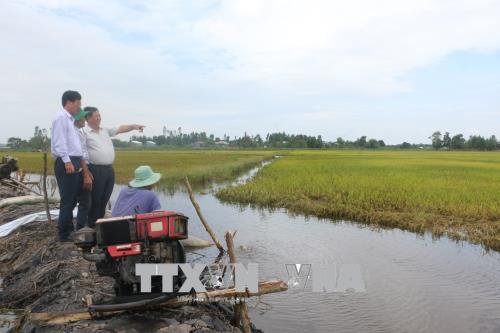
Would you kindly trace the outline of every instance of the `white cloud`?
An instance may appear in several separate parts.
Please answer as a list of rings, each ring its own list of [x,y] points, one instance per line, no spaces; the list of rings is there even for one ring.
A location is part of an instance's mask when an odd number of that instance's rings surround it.
[[[408,89],[407,84],[399,78],[408,72],[435,62],[451,53],[464,50],[487,51],[497,50],[500,46],[500,3],[496,1],[401,1],[397,0],[375,1],[246,1],[223,1],[222,9],[196,23],[195,30],[199,40],[230,54],[234,60],[226,74],[234,79],[260,80],[273,86],[291,86],[297,90],[301,85],[306,90],[316,90],[321,93],[333,90],[345,90],[369,93],[387,93]]]
[[[264,0],[242,0],[204,1],[187,4],[181,1],[126,2],[116,1],[80,1],[72,2],[45,0],[43,8],[64,10],[80,20],[81,25],[102,23],[100,27],[116,38],[117,33],[123,36],[141,34],[151,37],[149,51],[162,53],[165,58],[188,55],[214,72],[219,80],[244,81],[255,81],[267,87],[282,87],[307,93],[352,90],[358,93],[388,93],[408,90],[411,86],[401,78],[410,71],[434,63],[446,56],[458,51],[470,51],[488,52],[500,49],[500,2],[492,0],[462,0],[454,1],[432,0],[389,0],[373,1],[365,0],[343,1],[319,0],[314,1]]]
[[[442,1],[438,0],[322,1],[249,0],[197,1],[160,1],[136,2],[84,0],[41,0],[36,2],[21,1],[0,3],[0,38],[3,48],[1,53],[0,103],[13,127],[2,131],[0,142],[13,135],[28,136],[35,125],[49,127],[52,114],[59,106],[60,93],[67,89],[78,89],[84,94],[84,104],[94,104],[107,111],[106,116],[112,123],[134,121],[139,114],[155,131],[165,123],[181,126],[188,124],[200,130],[225,127],[220,122],[228,122],[230,128],[250,126],[248,119],[275,112],[298,112],[298,106],[311,105],[296,119],[307,119],[308,112],[319,124],[323,119],[336,118],[331,101],[336,96],[365,97],[396,94],[414,89],[406,74],[435,63],[456,52],[467,51],[488,53],[500,50],[500,2],[484,0]],[[360,113],[353,119],[361,118],[366,109],[353,105],[347,109]],[[280,125],[268,127],[256,122],[255,127],[263,131],[272,130]],[[238,114],[245,122],[236,124]],[[320,124],[311,129],[321,131]]]

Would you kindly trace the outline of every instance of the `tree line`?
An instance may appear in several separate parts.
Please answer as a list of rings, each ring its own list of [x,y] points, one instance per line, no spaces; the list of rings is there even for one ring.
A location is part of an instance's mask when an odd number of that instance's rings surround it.
[[[482,150],[480,151],[488,150],[488,151],[500,149],[500,143],[497,139],[495,135],[491,135],[488,139],[479,135],[471,135],[467,140],[462,134],[458,134],[451,136],[449,132],[445,132],[444,135],[439,131],[435,131],[430,137],[432,147],[437,150],[440,149],[465,150],[465,149],[472,150]]]
[[[30,139],[24,140],[18,137],[12,137],[8,138],[7,145],[9,147],[16,150],[44,150],[48,147],[50,147],[50,140],[48,137],[48,131],[37,126],[36,126],[34,130],[34,135]]]
[[[500,144],[494,134],[487,138],[477,135],[472,135],[467,139],[461,134],[451,135],[448,131],[443,134],[439,131],[435,131],[429,138],[431,144],[417,144],[406,142],[395,145],[386,145],[383,140],[362,136],[352,141],[339,137],[334,141],[324,141],[321,135],[313,136],[302,134],[290,134],[283,132],[269,133],[264,137],[258,134],[250,135],[245,132],[241,137],[225,135],[220,137],[204,132],[196,132],[184,133],[180,127],[175,130],[168,130],[165,126],[162,135],[150,136],[132,136],[129,141],[113,140],[115,147],[120,148],[143,146],[174,147],[224,147],[247,148],[308,148],[371,149],[392,148],[413,149],[472,150],[500,150]],[[14,136],[8,139],[7,146],[16,150],[43,150],[50,146],[50,139],[47,130],[36,126],[34,130],[34,134],[30,139],[26,140]]]
[[[139,142],[145,145],[152,143],[159,146],[184,147],[193,146],[229,146],[243,148],[324,148],[325,146],[321,136],[310,136],[301,134],[273,133],[268,134],[263,139],[260,134],[254,135],[249,135],[245,132],[243,136],[239,137],[236,136],[232,138],[224,133],[222,138],[216,136],[212,134],[209,135],[205,132],[200,132],[182,133],[180,128],[176,131],[169,131],[164,135],[148,137],[146,136],[131,136],[131,142]]]

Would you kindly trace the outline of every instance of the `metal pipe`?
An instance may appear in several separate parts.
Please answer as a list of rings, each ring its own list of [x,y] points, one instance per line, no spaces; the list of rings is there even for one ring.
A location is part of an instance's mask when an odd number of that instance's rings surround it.
[[[106,254],[104,253],[97,253],[83,252],[83,258],[88,261],[97,262],[104,261],[106,258]]]
[[[177,293],[173,293],[171,294],[167,294],[151,299],[144,300],[125,303],[115,304],[96,305],[92,305],[88,307],[89,312],[101,312],[112,311],[129,310],[148,306],[163,302],[170,299],[175,298],[181,294]]]

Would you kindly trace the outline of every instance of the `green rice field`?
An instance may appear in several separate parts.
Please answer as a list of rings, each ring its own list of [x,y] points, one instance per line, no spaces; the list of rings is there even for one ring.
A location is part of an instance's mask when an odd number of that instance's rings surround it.
[[[298,151],[291,152],[262,169],[252,181],[244,185],[224,189],[218,193],[218,197],[227,202],[252,204],[263,207],[285,208],[291,212],[326,218],[351,220],[374,226],[401,228],[419,233],[430,232],[436,236],[446,235],[455,240],[467,240],[500,251],[500,152],[401,151]]]
[[[155,171],[163,174],[161,185],[171,189],[181,182],[187,175],[192,185],[199,188],[215,181],[226,181],[231,180],[265,160],[270,158],[275,154],[269,151],[192,150],[177,150],[167,151],[163,150],[145,151],[131,151],[125,150],[116,152],[115,169],[117,183],[126,183],[132,179],[135,168],[141,165],[149,165]],[[19,159],[19,165],[25,172],[38,173],[43,172],[43,162],[42,153],[30,152],[11,152],[12,155]],[[50,157],[48,171],[53,174],[53,161]]]
[[[399,228],[419,233],[430,232],[437,237],[444,235],[456,240],[465,240],[482,245],[486,248],[500,250],[500,152],[413,151],[323,150],[295,150],[280,152],[286,156],[276,159],[260,171],[255,178],[246,184],[234,187],[226,187],[217,193],[218,198],[226,202],[245,204],[271,208],[284,208],[292,213],[309,215],[336,220],[348,220],[375,227]],[[131,151],[117,151],[115,169],[118,183],[128,183],[136,166],[147,164],[163,174],[162,187],[173,190],[186,174],[195,188],[202,188],[211,182],[231,180],[277,153],[273,151],[259,150],[213,150]],[[42,153],[13,152],[24,171],[38,173],[42,171]],[[48,170],[52,172],[52,160]]]

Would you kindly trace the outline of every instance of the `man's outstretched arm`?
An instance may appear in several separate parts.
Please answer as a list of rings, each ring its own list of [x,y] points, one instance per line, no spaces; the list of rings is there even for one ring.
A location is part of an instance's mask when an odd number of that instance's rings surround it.
[[[133,130],[137,130],[141,132],[142,132],[145,127],[144,125],[132,124],[128,125],[120,125],[116,133],[117,134],[129,132]]]

